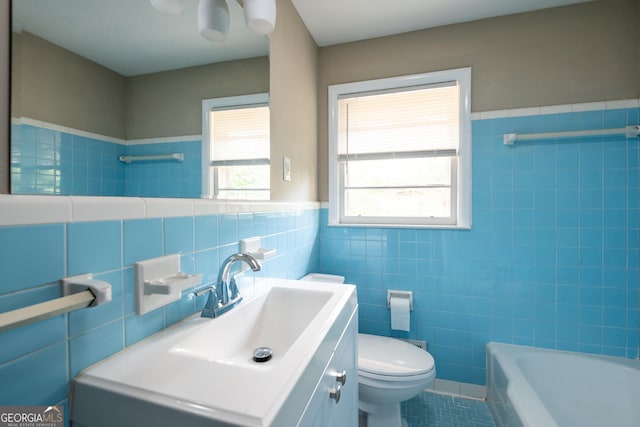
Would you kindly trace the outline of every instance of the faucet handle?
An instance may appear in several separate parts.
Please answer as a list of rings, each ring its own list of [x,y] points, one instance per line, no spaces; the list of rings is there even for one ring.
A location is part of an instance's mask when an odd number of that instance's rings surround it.
[[[197,291],[192,292],[192,295],[196,297],[199,297],[206,294],[207,292],[211,291],[215,292],[216,288],[216,286],[214,285],[210,285],[208,286],[207,286],[197,290]]]
[[[215,318],[217,314],[216,310],[220,307],[220,300],[216,291],[216,286],[211,286],[203,290],[203,291],[208,293],[207,300],[203,309],[202,308],[201,317]]]
[[[236,281],[236,277],[241,273],[239,273],[231,277],[229,282],[230,300],[233,300],[237,298],[239,294],[239,290]]]

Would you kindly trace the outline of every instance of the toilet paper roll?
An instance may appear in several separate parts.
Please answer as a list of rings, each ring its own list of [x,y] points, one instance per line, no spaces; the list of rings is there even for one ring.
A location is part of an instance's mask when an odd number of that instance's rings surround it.
[[[390,297],[391,323],[391,329],[395,330],[410,331],[410,303],[409,298],[403,297]]]

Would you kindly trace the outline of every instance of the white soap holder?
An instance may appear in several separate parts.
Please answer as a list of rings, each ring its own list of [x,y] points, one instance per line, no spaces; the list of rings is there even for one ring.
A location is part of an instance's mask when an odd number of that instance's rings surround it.
[[[197,274],[188,274],[180,271],[180,255],[175,254],[165,256],[142,261],[136,262],[136,276],[135,280],[136,294],[136,313],[141,315],[180,299],[182,291],[186,289],[191,288],[201,283],[201,276]]]
[[[150,281],[144,281],[144,291],[145,295],[157,294],[168,295],[182,292],[186,288],[194,286],[200,283],[201,279],[199,275],[195,274],[188,274],[181,272],[179,272],[174,274],[162,277],[158,279]]]
[[[266,249],[261,247],[261,237],[253,237],[251,238],[241,239],[240,244],[240,251],[249,254],[258,260],[265,260],[273,257],[277,254],[277,249]]]
[[[274,257],[278,251],[274,248],[272,249],[268,249],[260,248],[255,251],[249,252],[248,253],[258,260],[265,260]]]

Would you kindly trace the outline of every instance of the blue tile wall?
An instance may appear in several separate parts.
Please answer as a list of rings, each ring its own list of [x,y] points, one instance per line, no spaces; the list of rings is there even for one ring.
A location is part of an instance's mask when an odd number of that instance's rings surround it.
[[[181,300],[142,316],[135,315],[134,262],[144,257],[152,257],[175,253],[181,254],[181,267],[185,272],[202,274],[206,282],[216,280],[219,266],[226,256],[239,250],[238,234],[247,237],[253,232],[262,237],[264,247],[277,248],[277,256],[264,262],[262,271],[255,275],[296,278],[318,269],[319,251],[318,237],[319,210],[293,210],[284,212],[250,213],[112,221],[0,227],[0,271],[4,272],[0,285],[0,313],[58,297],[60,293],[59,279],[69,275],[89,273],[112,284],[113,301],[103,306],[80,310],[5,332],[0,335],[0,405],[34,405],[67,404],[68,383],[81,370],[193,314],[204,305],[204,298],[194,299],[186,292]]]
[[[73,195],[119,196],[125,194],[125,166],[117,157],[126,153],[127,147],[124,145],[26,124],[11,124],[11,177],[12,193],[21,194],[50,194]]]
[[[327,210],[321,210],[321,272],[345,275],[348,281],[358,285],[361,332],[426,340],[436,360],[439,378],[478,384],[485,384],[485,345],[489,340],[635,358],[640,354],[640,196],[639,151],[637,138],[606,137],[520,142],[512,147],[503,145],[503,134],[617,128],[640,123],[638,108],[477,120],[473,120],[473,226],[471,230],[407,229],[327,227]],[[386,301],[386,289],[413,290],[415,302],[410,333],[392,331]]]
[[[617,127],[639,123],[639,109],[628,109],[480,120],[473,121],[473,229],[467,230],[327,227],[327,210],[229,214],[174,218],[0,227],[0,268],[6,280],[0,282],[0,312],[59,296],[59,278],[88,272],[113,283],[114,302],[109,306],[64,315],[0,334],[0,384],[20,382],[20,387],[0,389],[0,405],[67,403],[67,382],[82,369],[176,322],[202,308],[205,300],[184,299],[143,316],[135,316],[133,263],[141,257],[180,253],[183,271],[201,274],[206,282],[215,280],[221,260],[238,249],[238,238],[261,235],[264,247],[277,247],[279,256],[267,261],[259,275],[297,278],[311,271],[341,274],[357,285],[360,304],[360,331],[427,340],[437,363],[439,378],[479,384],[485,383],[485,344],[491,340],[637,358],[640,348],[640,151],[637,140],[608,137],[502,145],[502,135],[507,132],[539,132]],[[386,289],[414,290],[415,302],[410,333],[391,332]],[[24,144],[19,151],[37,157],[37,145]],[[39,132],[24,128],[20,132]]]
[[[12,194],[40,194],[118,196],[169,197],[197,198],[201,196],[201,140],[183,142],[125,145],[27,124],[11,124],[11,176]],[[178,153],[184,153],[184,161],[161,160],[127,163],[119,162],[119,155],[139,156]]]
[[[184,153],[184,161],[180,162],[173,160],[159,160],[139,162],[133,162],[125,166],[125,183],[124,196],[156,197],[176,197],[197,198],[201,197],[202,180],[201,173],[202,168],[201,161],[201,140],[181,142],[137,144],[127,146],[127,154],[134,156],[161,155],[175,153]]]

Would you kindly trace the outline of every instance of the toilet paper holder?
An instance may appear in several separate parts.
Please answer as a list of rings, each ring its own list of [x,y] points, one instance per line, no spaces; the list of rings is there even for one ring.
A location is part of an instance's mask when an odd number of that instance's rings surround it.
[[[392,297],[407,298],[409,299],[409,304],[411,312],[413,309],[413,292],[411,291],[393,290],[387,290],[387,307],[390,308],[390,304],[391,300]]]

